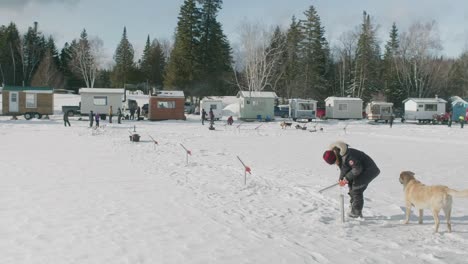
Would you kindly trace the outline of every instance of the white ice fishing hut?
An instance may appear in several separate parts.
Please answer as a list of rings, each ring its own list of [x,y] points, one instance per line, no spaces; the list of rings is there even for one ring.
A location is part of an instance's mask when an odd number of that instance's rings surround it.
[[[207,118],[209,118],[210,117],[208,115],[211,108],[213,111],[214,117],[216,120],[220,120],[222,118],[223,114],[223,101],[221,100],[208,98],[206,97],[202,99],[200,103],[201,107],[200,112],[203,108],[207,114]]]
[[[115,116],[117,114],[118,108],[122,108],[125,93],[125,89],[109,88],[80,88],[79,92],[81,96],[81,104],[80,111],[82,114],[86,114],[92,111],[101,115],[109,115],[110,106],[112,106],[112,111]]]
[[[445,114],[447,101],[443,99],[437,97],[435,98],[408,98],[403,101],[404,105],[404,113],[405,111],[404,118],[406,120],[415,120],[419,121],[428,120],[432,120],[435,114]]]
[[[363,100],[359,98],[345,97],[329,97],[325,99],[326,109],[326,118],[335,119],[362,119],[363,107]]]
[[[272,92],[246,91],[240,91],[237,96],[239,99],[239,118],[245,120],[250,120],[254,119],[259,120],[270,120],[274,119],[274,112],[275,100],[277,97],[276,93]]]

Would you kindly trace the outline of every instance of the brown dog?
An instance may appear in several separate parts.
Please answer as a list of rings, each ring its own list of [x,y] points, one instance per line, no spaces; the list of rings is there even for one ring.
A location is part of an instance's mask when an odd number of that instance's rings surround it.
[[[404,185],[404,189],[406,208],[406,219],[404,224],[408,224],[410,216],[411,208],[413,206],[417,209],[419,209],[419,224],[422,224],[423,220],[423,209],[431,209],[435,223],[435,232],[438,233],[439,223],[439,213],[441,209],[444,211],[447,223],[448,231],[451,232],[451,221],[452,197],[468,197],[468,190],[457,191],[441,185],[427,186],[415,179],[413,171],[403,171],[400,175],[399,182]]]
[[[284,129],[288,127],[291,127],[292,123],[286,122],[284,121],[280,123],[281,128]]]

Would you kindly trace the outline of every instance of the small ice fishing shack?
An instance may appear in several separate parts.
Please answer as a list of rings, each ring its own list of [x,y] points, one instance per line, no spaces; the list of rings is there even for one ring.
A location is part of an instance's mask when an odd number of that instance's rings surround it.
[[[335,119],[362,119],[363,115],[363,100],[359,98],[347,97],[329,97],[325,99],[326,109],[326,118]]]
[[[274,119],[274,114],[275,100],[277,97],[276,93],[272,92],[252,91],[241,91],[236,95],[239,99],[239,119],[246,120],[270,120]]]
[[[148,120],[154,121],[163,120],[185,120],[186,118],[184,112],[185,100],[184,91],[158,91],[157,93],[151,96],[149,100],[148,115]]]
[[[33,117],[39,119],[44,115],[53,115],[54,101],[53,88],[49,87],[32,87],[10,86],[4,86],[2,94],[2,111],[3,115],[24,115],[25,119],[29,120]]]
[[[433,98],[408,98],[403,101],[404,105],[404,120],[430,121],[434,120],[434,115],[441,114],[445,114],[447,101],[446,100],[437,97]]]

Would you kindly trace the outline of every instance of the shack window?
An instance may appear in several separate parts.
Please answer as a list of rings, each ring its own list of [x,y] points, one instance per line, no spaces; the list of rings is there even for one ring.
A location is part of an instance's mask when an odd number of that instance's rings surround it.
[[[379,105],[372,105],[371,109],[371,113],[374,114],[380,114],[380,111],[381,109]],[[383,111],[383,108],[382,109]]]
[[[348,111],[348,104],[338,104],[338,110],[341,111]]]
[[[37,94],[35,94],[27,93],[26,96],[26,108],[37,108]]]
[[[312,110],[313,108],[313,104],[311,103],[299,103],[298,111],[299,110]]]
[[[93,100],[94,105],[99,106],[106,106],[107,104],[107,96],[95,96],[94,95]]]
[[[158,108],[175,108],[175,101],[164,101],[162,102],[158,102]]]
[[[391,112],[391,107],[389,106],[383,106],[381,109],[382,114],[390,114]]]
[[[252,100],[252,109],[255,110],[264,110],[266,105],[265,101],[259,100]]]
[[[437,111],[437,104],[425,104],[425,111]]]
[[[210,107],[212,110],[216,110],[217,109],[217,105],[215,104],[211,104]]]

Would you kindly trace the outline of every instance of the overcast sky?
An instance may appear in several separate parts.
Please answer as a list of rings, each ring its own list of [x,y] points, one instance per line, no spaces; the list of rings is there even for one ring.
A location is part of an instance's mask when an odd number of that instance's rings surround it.
[[[382,43],[386,42],[392,22],[396,22],[400,32],[405,31],[410,24],[415,21],[427,22],[433,20],[437,21],[439,33],[444,47],[443,53],[447,56],[457,57],[467,47],[468,33],[468,0],[296,0],[225,0],[218,19],[223,25],[224,32],[232,42],[236,40],[238,26],[243,20],[260,21],[268,25],[278,25],[287,28],[293,15],[299,18],[303,18],[303,13],[311,4],[315,6],[325,28],[327,37],[332,46],[343,32],[351,30],[360,24],[364,9],[374,18],[374,22],[379,26],[379,36]],[[98,36],[103,40],[106,54],[110,61],[122,34],[123,27],[126,26],[129,39],[140,56],[148,34],[153,38],[172,39],[174,32],[182,0],[0,0],[0,24],[5,25],[12,21],[16,23],[22,33],[35,21],[39,22],[39,29],[47,35],[52,35],[61,49],[64,43],[78,37],[84,27],[90,36]]]

